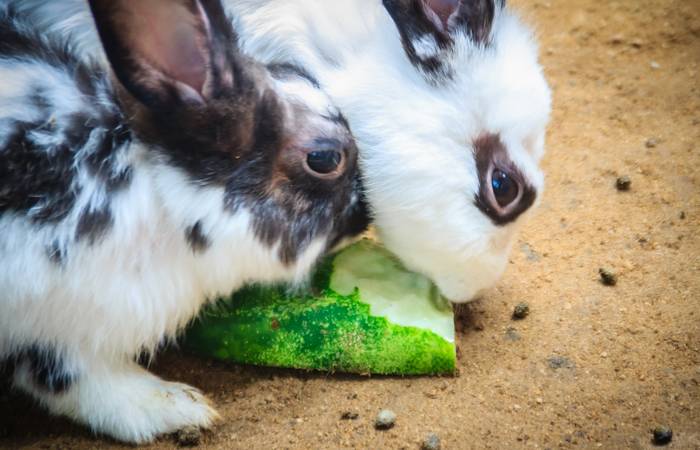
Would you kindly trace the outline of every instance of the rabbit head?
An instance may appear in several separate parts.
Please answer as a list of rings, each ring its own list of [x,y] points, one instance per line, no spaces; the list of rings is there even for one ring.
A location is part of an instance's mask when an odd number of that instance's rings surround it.
[[[544,152],[545,129],[550,111],[550,92],[537,59],[537,49],[531,34],[500,0],[339,0],[331,3],[306,0],[283,2],[252,0],[228,0],[225,5],[234,12],[246,50],[263,59],[292,58],[304,65],[318,80],[350,122],[360,150],[360,162],[367,197],[380,238],[410,268],[431,276],[446,297],[455,302],[467,301],[496,282],[505,267],[515,231],[543,191],[543,176],[537,165]]]
[[[160,0],[148,2],[90,1],[95,21],[108,60],[122,88],[123,107],[138,138],[156,153],[156,159],[184,174],[188,184],[203,188],[211,187],[223,189],[223,207],[234,219],[240,210],[247,211],[257,238],[276,250],[283,264],[291,264],[314,243],[315,255],[305,259],[310,261],[346,236],[361,232],[367,224],[356,167],[357,150],[344,118],[332,105],[313,77],[294,65],[283,63],[263,65],[237,51],[237,38],[219,2],[210,0],[172,2]],[[164,200],[173,199],[172,210],[181,215],[183,196],[163,195]],[[207,226],[205,211],[203,222],[196,217],[192,224],[200,234]],[[161,183],[161,189],[178,189],[169,186],[170,177]]]
[[[354,85],[365,92],[352,92],[355,97],[369,99],[364,104],[351,98],[352,86],[329,90],[348,116],[358,139],[369,199],[382,240],[410,267],[429,275],[449,299],[456,302],[467,301],[496,282],[505,268],[515,231],[542,192],[544,177],[537,165],[544,152],[545,131],[550,109],[550,93],[537,60],[537,51],[530,34],[497,0],[385,0],[384,5],[396,27],[391,55],[381,59],[390,63],[376,69],[382,73],[376,81],[360,80]]]

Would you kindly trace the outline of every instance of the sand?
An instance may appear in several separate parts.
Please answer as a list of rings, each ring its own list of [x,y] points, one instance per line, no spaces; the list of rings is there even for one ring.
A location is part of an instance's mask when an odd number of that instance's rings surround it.
[[[617,448],[642,449],[651,447],[651,429],[660,424],[673,428],[672,449],[700,449],[700,173],[700,5],[699,1],[637,0],[602,2],[591,0],[534,1],[516,0],[511,3],[536,27],[541,43],[542,60],[555,97],[544,167],[548,185],[540,207],[524,228],[501,283],[460,314],[458,378],[371,378],[243,367],[198,359],[170,351],[160,356],[153,370],[166,378],[191,383],[207,393],[223,416],[221,423],[201,437],[200,448],[291,449],[333,448],[418,449],[428,433],[437,433],[444,449],[495,448]],[[6,388],[0,392],[0,447],[59,448],[120,447],[62,419],[50,418],[23,397],[8,393]],[[388,431],[374,430],[374,418],[385,407],[397,413],[396,425]],[[601,266],[617,272],[617,286],[604,286],[598,279]],[[520,322],[510,319],[515,304],[528,302],[531,314]],[[164,437],[149,449],[171,448],[177,443],[173,437]],[[618,192],[616,178],[630,176],[630,191]],[[340,419],[345,411],[358,414],[356,419]]]

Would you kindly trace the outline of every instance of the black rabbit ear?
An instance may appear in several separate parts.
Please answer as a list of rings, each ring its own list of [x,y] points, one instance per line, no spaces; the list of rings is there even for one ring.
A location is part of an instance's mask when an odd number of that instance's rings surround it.
[[[178,104],[204,104],[219,91],[233,87],[234,79],[232,64],[235,38],[228,21],[222,20],[223,11],[218,1],[178,0],[88,0],[107,56],[118,79],[133,96],[147,106],[154,108],[170,108]]]
[[[458,30],[466,30],[469,36],[477,43],[485,43],[488,39],[496,10],[505,6],[505,0],[383,0],[384,4],[403,35],[432,33],[442,41],[449,41],[451,34]]]
[[[494,19],[497,11],[505,7],[505,0],[459,0],[460,5],[458,9],[450,18],[449,26],[457,29],[461,27],[465,29],[474,42],[481,44],[486,44],[489,40]]]

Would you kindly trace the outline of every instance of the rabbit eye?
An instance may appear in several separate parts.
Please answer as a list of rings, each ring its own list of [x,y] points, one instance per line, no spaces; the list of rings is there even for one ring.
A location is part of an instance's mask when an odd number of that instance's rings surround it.
[[[479,188],[475,195],[475,204],[494,224],[499,226],[508,224],[514,221],[533,204],[537,196],[537,192],[510,157],[498,134],[486,134],[479,137],[474,141],[475,159],[479,180]]]
[[[293,170],[298,170],[300,165],[306,174],[316,179],[329,181],[337,179],[351,170],[354,165],[354,158],[356,154],[356,149],[352,141],[349,136],[345,136],[346,140],[323,138],[319,138],[307,143],[301,147],[289,147],[290,151],[285,153],[290,159],[293,165]]]
[[[506,173],[497,168],[493,170],[491,177],[491,187],[495,198],[500,207],[505,208],[515,201],[518,196],[520,188],[517,182]]]
[[[334,150],[325,150],[323,151],[313,151],[308,153],[307,158],[307,166],[314,172],[324,175],[328,174],[336,170],[342,161],[342,156],[341,152]]]
[[[339,176],[343,172],[341,166],[344,166],[344,155],[346,150],[342,141],[335,139],[319,138],[310,144],[310,148],[306,152],[304,165],[308,173],[315,177],[319,178],[328,179]]]

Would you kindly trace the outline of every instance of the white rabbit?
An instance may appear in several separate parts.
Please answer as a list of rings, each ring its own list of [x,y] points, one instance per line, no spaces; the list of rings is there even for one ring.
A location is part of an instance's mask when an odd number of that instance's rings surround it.
[[[0,358],[14,366],[13,385],[34,397],[52,413],[69,417],[118,440],[140,443],[189,425],[208,427],[218,415],[199,391],[186,385],[162,381],[139,366],[134,357],[174,337],[207,301],[252,281],[302,281],[318,257],[344,237],[363,231],[367,221],[356,168],[357,151],[345,121],[311,77],[292,64],[261,65],[238,51],[234,32],[218,0],[92,0],[90,4],[113,74],[102,64],[92,63],[69,44],[36,28],[11,5],[0,7]]]
[[[538,166],[544,151],[545,129],[549,119],[551,95],[537,58],[537,48],[531,33],[500,0],[224,0],[246,51],[265,62],[294,61],[314,77],[348,119],[360,151],[360,164],[368,201],[378,233],[385,244],[411,268],[431,277],[450,301],[467,302],[501,278],[518,226],[543,192],[544,178]],[[41,26],[77,37],[85,53],[100,56],[86,17],[84,0],[48,2],[41,0],[16,0]]]
[[[442,292],[453,302],[469,301],[498,280],[506,265],[517,227],[542,193],[545,178],[538,166],[544,151],[545,129],[549,119],[551,94],[540,67],[532,34],[500,0],[225,0],[242,38],[242,48],[264,61],[294,60],[312,74],[347,118],[359,146],[361,171],[374,222],[382,241],[409,267],[434,279]]]

